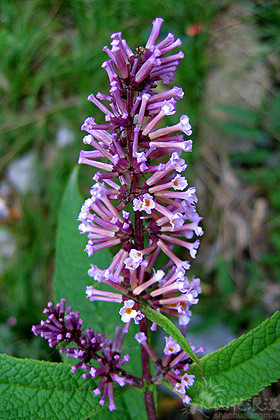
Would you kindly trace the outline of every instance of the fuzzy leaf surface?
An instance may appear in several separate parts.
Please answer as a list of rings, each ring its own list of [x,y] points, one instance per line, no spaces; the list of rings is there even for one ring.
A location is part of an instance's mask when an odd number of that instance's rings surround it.
[[[256,394],[266,387],[280,378],[280,312],[276,312],[272,317],[267,319],[256,328],[234,340],[224,347],[200,359],[203,369],[203,376],[197,364],[191,366],[188,373],[195,375],[195,381],[193,386],[188,389],[188,394],[192,399],[192,404],[206,408],[229,407],[240,403]]]
[[[42,419],[63,420],[69,418],[72,420],[81,420],[91,417],[107,413],[108,409],[108,403],[103,408],[99,403],[99,399],[94,395],[92,391],[96,386],[92,379],[83,380],[81,372],[70,373],[70,366],[62,363],[53,363],[28,359],[19,359],[2,354],[0,356],[0,392],[1,396],[0,413],[0,418],[7,419]],[[123,407],[122,396],[125,390],[120,388],[115,393],[117,408],[119,397],[121,401],[120,407]]]

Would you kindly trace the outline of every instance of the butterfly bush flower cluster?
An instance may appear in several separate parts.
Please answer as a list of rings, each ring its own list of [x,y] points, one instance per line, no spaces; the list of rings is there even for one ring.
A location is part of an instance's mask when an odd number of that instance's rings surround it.
[[[157,383],[163,376],[173,387],[173,391],[179,394],[182,398],[185,404],[190,404],[191,399],[186,393],[188,388],[193,385],[195,376],[186,374],[189,368],[189,363],[192,363],[192,359],[189,356],[172,337],[165,337],[166,343],[164,350],[164,356],[160,361],[157,357],[147,342],[147,337],[144,333],[140,332],[135,335],[135,339],[143,346],[151,358],[155,363],[157,370],[153,378],[154,383]],[[203,345],[198,348],[191,346],[195,354],[202,352],[206,349]]]
[[[75,373],[79,368],[86,372],[82,375],[84,379],[91,378],[102,378],[93,392],[97,397],[102,393],[99,403],[104,406],[107,397],[109,401],[108,407],[111,411],[116,409],[113,390],[113,382],[122,387],[128,384],[139,388],[143,387],[143,380],[128,372],[122,367],[131,357],[127,354],[121,356],[123,340],[128,331],[131,321],[127,322],[123,329],[116,325],[114,339],[109,341],[104,334],[97,333],[92,329],[81,330],[83,322],[78,311],[73,312],[71,306],[66,307],[66,299],[61,299],[60,303],[55,306],[50,302],[43,312],[48,316],[46,321],[41,321],[40,325],[33,326],[32,330],[35,335],[40,335],[47,340],[51,348],[62,343],[72,346],[67,348],[61,348],[59,351],[67,356],[79,360],[72,368],[70,372]],[[147,343],[147,337],[144,333],[140,332],[135,335],[135,339],[143,346],[157,366],[157,371],[152,379],[153,383],[157,383],[160,377],[165,377],[174,387],[174,391],[181,395],[184,403],[189,403],[191,398],[186,395],[186,389],[193,384],[194,376],[185,374],[189,366],[188,362],[192,362],[187,353],[181,350],[180,346],[170,337],[166,337],[165,355],[161,362]],[[198,353],[204,350],[203,346],[197,349],[193,348],[194,352]]]
[[[83,322],[80,318],[78,311],[72,312],[71,307],[65,308],[66,301],[62,298],[61,302],[54,307],[50,301],[48,307],[44,311],[48,316],[47,321],[41,321],[41,325],[33,326],[32,330],[36,336],[39,334],[49,342],[49,346],[53,347],[61,342],[73,345],[69,348],[64,348],[60,349],[60,353],[66,353],[66,356],[81,360],[73,366],[71,370],[73,374],[80,368],[84,370],[83,378],[102,378],[97,388],[93,390],[95,395],[100,395],[103,387],[103,394],[100,400],[100,404],[104,406],[107,396],[109,400],[109,409],[113,410],[116,408],[114,400],[113,389],[113,382],[118,383],[122,388],[126,383],[131,384],[142,385],[142,380],[134,376],[123,370],[122,365],[130,360],[129,354],[120,357],[122,344],[125,335],[128,331],[129,323],[124,328],[120,334],[121,327],[117,326],[115,331],[115,335],[112,341],[105,338],[105,334],[98,334],[92,329],[85,329],[83,333],[81,329]],[[95,366],[92,365],[95,361]]]
[[[198,302],[198,295],[201,291],[199,278],[189,278],[187,271],[190,267],[190,260],[181,260],[173,249],[177,245],[187,250],[190,258],[195,258],[200,241],[193,236],[201,236],[203,232],[199,225],[200,219],[195,206],[197,200],[195,188],[188,186],[188,182],[182,174],[187,166],[180,153],[192,151],[192,140],[183,138],[192,134],[192,129],[187,115],[182,115],[176,124],[164,127],[164,117],[175,114],[176,103],[184,94],[181,88],[175,87],[165,91],[157,92],[157,82],[168,84],[172,81],[178,64],[184,56],[182,52],[172,53],[181,43],[180,39],[175,40],[172,34],[157,43],[163,19],[157,18],[145,47],[138,47],[134,54],[119,33],[112,34],[111,50],[107,45],[104,50],[110,58],[101,65],[108,73],[111,87],[108,94],[90,94],[88,99],[104,113],[104,120],[100,125],[91,117],[87,118],[81,128],[88,133],[82,142],[91,146],[93,150],[82,150],[78,162],[97,168],[93,178],[95,182],[90,191],[91,197],[86,200],[79,215],[81,233],[87,233],[88,242],[85,250],[90,257],[100,250],[118,245],[119,250],[105,270],[92,263],[88,273],[95,281],[109,284],[116,292],[105,292],[91,285],[86,292],[90,301],[100,300],[125,304],[120,312],[124,323],[133,318],[136,323],[142,318],[137,303],[140,299],[147,301],[152,308],[178,317],[180,325],[186,325],[191,317],[190,306]],[[162,251],[167,257],[169,262],[155,270],[156,259]]]
[[[78,312],[65,311],[65,300],[54,308],[51,303],[46,311],[48,319],[39,326],[34,327],[35,334],[41,334],[53,346],[63,341],[75,343],[75,347],[60,350],[68,356],[81,360],[72,368],[73,372],[80,368],[85,370],[84,378],[101,376],[102,380],[94,392],[97,396],[104,389],[100,403],[103,404],[108,395],[110,410],[115,408],[112,383],[116,382],[121,386],[128,384],[143,386],[143,381],[125,372],[122,365],[130,359],[128,355],[121,356],[121,344],[131,322],[140,325],[140,331],[135,337],[141,347],[154,361],[157,367],[156,374],[149,380],[155,383],[164,377],[187,404],[191,401],[186,391],[193,383],[195,377],[187,374],[190,358],[171,337],[167,337],[162,360],[158,359],[147,342],[147,331],[141,327],[146,320],[141,308],[144,303],[156,311],[177,317],[182,329],[186,330],[191,314],[190,307],[198,303],[198,296],[201,291],[199,279],[189,275],[190,260],[196,257],[200,236],[204,233],[199,225],[201,219],[196,210],[197,197],[195,188],[190,186],[183,174],[187,166],[182,155],[192,151],[192,128],[187,115],[180,116],[174,125],[166,125],[166,117],[176,114],[176,102],[184,96],[183,90],[175,86],[164,91],[161,84],[168,85],[173,81],[176,69],[184,55],[176,50],[182,43],[170,33],[162,40],[158,41],[163,19],[156,18],[146,45],[132,51],[119,31],[111,35],[111,47],[103,47],[109,58],[102,65],[109,77],[110,92],[91,94],[87,97],[104,115],[103,120],[96,122],[93,117],[87,117],[81,128],[86,132],[83,142],[87,147],[80,152],[79,163],[94,167],[94,183],[78,217],[80,233],[87,234],[88,240],[85,250],[90,258],[105,248],[115,247],[117,251],[105,269],[91,263],[87,274],[93,280],[86,290],[86,296],[91,301],[115,302],[120,304],[119,314],[125,325],[121,335],[119,326],[112,342],[102,334],[97,334],[92,330],[81,331],[81,322]],[[102,286],[94,287],[95,282],[111,285],[112,291],[102,290]],[[178,256],[178,247],[185,248],[186,259]],[[164,266],[159,263],[159,254],[165,254]],[[154,322],[151,327],[152,332],[157,327]],[[199,347],[195,352],[204,350]],[[100,367],[93,366],[92,361]]]

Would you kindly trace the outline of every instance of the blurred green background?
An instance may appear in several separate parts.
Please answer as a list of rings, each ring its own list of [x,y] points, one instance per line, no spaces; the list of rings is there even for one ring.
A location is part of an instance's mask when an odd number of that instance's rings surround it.
[[[107,56],[101,49],[110,42],[110,33],[121,31],[132,48],[145,44],[154,18],[159,16],[165,19],[161,34],[162,38],[170,31],[181,38],[185,58],[179,67],[174,83],[185,91],[185,96],[178,104],[178,114],[188,113],[194,128],[194,153],[187,157],[189,165],[186,174],[190,185],[196,185],[199,199],[198,207],[205,233],[192,271],[202,278],[203,292],[200,303],[193,311],[195,316],[190,332],[212,350],[257,325],[279,308],[280,292],[280,27],[280,1],[172,0],[137,2],[126,0],[36,0],[0,0],[0,218],[0,351],[16,356],[58,360],[58,354],[47,347],[46,343],[31,334],[31,325],[40,322],[42,310],[51,296],[57,221],[61,198],[70,173],[77,161],[82,142],[81,124],[88,115],[101,116],[86,100],[88,94],[108,90],[106,73],[100,66]],[[176,418],[202,418],[200,412],[182,413],[175,402]],[[174,404],[167,395],[162,401],[166,420]],[[81,172],[81,184],[86,185],[85,198],[88,191],[90,172],[83,168]],[[268,391],[270,396],[277,395],[278,389],[276,385]]]

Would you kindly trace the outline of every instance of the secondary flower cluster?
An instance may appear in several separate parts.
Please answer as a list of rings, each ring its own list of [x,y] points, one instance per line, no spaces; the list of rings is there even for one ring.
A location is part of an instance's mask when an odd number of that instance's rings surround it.
[[[187,353],[181,349],[180,345],[171,337],[165,337],[166,343],[164,350],[164,356],[162,360],[159,360],[147,342],[147,337],[142,331],[134,335],[139,344],[143,346],[151,358],[155,363],[157,367],[157,371],[153,378],[153,382],[156,383],[159,377],[164,377],[173,387],[173,391],[179,393],[185,404],[190,404],[191,399],[187,394],[187,389],[193,385],[195,376],[186,374],[189,368],[189,365],[192,361]],[[195,354],[205,351],[205,347],[201,346],[197,349],[193,346],[191,346]]]
[[[108,284],[118,292],[106,292],[89,285],[86,292],[89,299],[125,303],[120,313],[124,322],[133,319],[137,322],[142,318],[136,303],[144,299],[154,309],[179,317],[180,324],[187,325],[191,313],[189,307],[198,302],[197,296],[201,292],[199,279],[186,277],[186,272],[190,267],[190,262],[179,258],[173,250],[176,245],[187,249],[191,258],[195,258],[200,240],[193,240],[194,235],[200,236],[204,233],[199,225],[201,219],[197,213],[195,188],[189,187],[186,178],[181,175],[187,166],[180,153],[192,151],[192,139],[185,140],[183,134],[190,136],[192,131],[188,116],[183,114],[175,125],[162,127],[163,117],[175,114],[176,103],[184,94],[181,88],[174,87],[164,92],[155,90],[159,81],[167,84],[172,81],[178,64],[184,56],[182,52],[168,54],[181,45],[180,39],[175,40],[171,33],[164,40],[157,42],[163,20],[157,17],[145,47],[139,47],[133,53],[119,32],[112,34],[111,50],[107,45],[104,49],[110,59],[102,64],[109,76],[110,88],[108,94],[89,95],[88,99],[102,111],[105,121],[98,125],[92,117],[85,119],[82,129],[88,133],[83,140],[86,145],[92,146],[93,150],[82,150],[78,162],[98,169],[93,178],[95,182],[90,192],[92,196],[85,201],[79,216],[81,233],[88,233],[88,242],[85,250],[91,258],[99,250],[118,245],[119,249],[106,269],[102,270],[92,263],[88,273],[94,280]],[[157,270],[154,269],[158,256],[162,251],[169,261]]]
[[[97,333],[92,329],[85,329],[83,333],[81,329],[83,322],[80,318],[78,311],[72,312],[70,307],[68,307],[65,315],[65,299],[61,299],[60,303],[55,306],[50,302],[44,312],[48,317],[46,321],[41,321],[40,325],[33,326],[32,330],[36,336],[39,334],[49,342],[49,346],[53,347],[59,343],[63,343],[67,345],[71,344],[71,348],[64,348],[60,349],[60,353],[66,353],[66,356],[81,360],[72,367],[71,372],[74,373],[80,368],[88,372],[83,374],[83,378],[102,378],[97,387],[93,391],[96,396],[100,394],[103,387],[103,394],[99,402],[103,406],[108,396],[110,410],[116,409],[113,391],[113,381],[122,387],[126,384],[142,386],[142,380],[127,372],[122,368],[123,364],[129,361],[130,357],[128,354],[122,357],[120,356],[122,344],[129,327],[129,323],[125,326],[120,335],[121,327],[117,326],[115,331],[115,335],[112,341],[107,339],[104,334]],[[91,365],[94,360],[95,366]]]

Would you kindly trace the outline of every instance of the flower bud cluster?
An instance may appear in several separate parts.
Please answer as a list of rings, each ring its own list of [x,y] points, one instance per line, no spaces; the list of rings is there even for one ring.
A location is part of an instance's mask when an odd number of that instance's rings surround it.
[[[67,357],[71,357],[80,360],[72,367],[70,372],[74,373],[80,368],[86,371],[83,375],[83,379],[101,377],[99,384],[92,392],[96,395],[100,395],[103,387],[103,393],[99,403],[103,406],[108,396],[110,410],[116,409],[113,392],[113,381],[122,387],[126,384],[141,386],[143,381],[122,369],[123,364],[129,361],[130,357],[128,354],[121,357],[121,349],[124,337],[127,334],[130,323],[126,324],[121,333],[121,327],[117,326],[115,332],[114,340],[108,340],[104,334],[97,333],[92,329],[86,329],[82,332],[81,327],[83,323],[79,316],[79,312],[72,312],[70,307],[67,308],[67,312],[65,315],[65,299],[61,299],[61,302],[54,307],[51,301],[43,312],[48,315],[47,321],[41,321],[41,325],[35,325],[31,328],[35,335],[39,334],[49,342],[49,346],[53,347],[59,343],[63,343],[67,345],[71,344],[71,347],[61,348],[59,353],[65,353]],[[95,362],[93,367],[92,361]]]
[[[81,336],[82,321],[79,317],[79,311],[73,312],[71,306],[65,307],[66,301],[65,299],[61,299],[60,303],[54,307],[51,301],[48,303],[48,307],[44,309],[43,313],[45,313],[48,317],[46,321],[41,321],[41,324],[32,327],[32,331],[36,336],[40,334],[43,338],[47,339],[50,347],[53,347],[58,344],[65,341],[72,341],[79,340]]]

